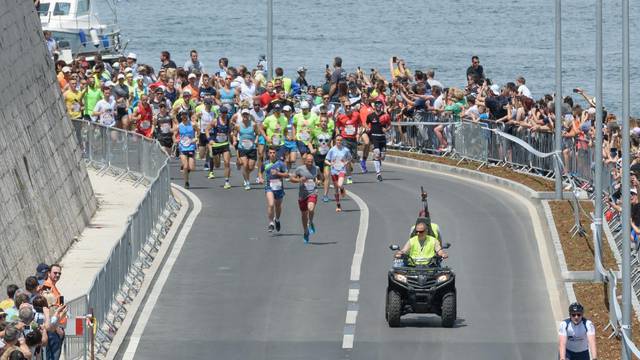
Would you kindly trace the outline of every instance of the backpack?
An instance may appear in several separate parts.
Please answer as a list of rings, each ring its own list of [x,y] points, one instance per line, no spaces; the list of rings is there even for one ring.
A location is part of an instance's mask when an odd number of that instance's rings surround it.
[[[565,333],[568,329],[568,327],[571,322],[570,318],[568,318],[564,320],[565,324]],[[581,321],[585,329],[586,333],[588,333],[588,329],[586,324],[587,320],[587,319],[583,317]]]

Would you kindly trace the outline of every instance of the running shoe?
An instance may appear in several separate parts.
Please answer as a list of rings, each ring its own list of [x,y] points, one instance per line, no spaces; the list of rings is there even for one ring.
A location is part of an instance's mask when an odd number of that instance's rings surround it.
[[[309,235],[311,234],[307,233],[304,233],[303,235],[304,243],[307,244],[309,243]]]
[[[208,179],[215,179],[215,175],[213,171],[210,171],[208,175]]]
[[[190,188],[190,185],[188,181],[186,182],[185,183],[185,188],[188,189]]]
[[[203,165],[203,169],[204,171],[208,171],[210,170],[209,166],[205,161],[204,167]]]
[[[364,174],[368,173],[368,171],[366,166],[366,162],[363,158],[360,162],[361,170],[362,168],[362,173]]]
[[[281,228],[281,224],[279,220],[280,219],[275,219],[275,230],[278,232],[280,232]]]
[[[348,178],[347,176],[346,183],[348,185],[354,184],[353,183],[353,181],[351,176],[349,176]]]
[[[336,212],[338,212],[338,213],[342,211],[341,206],[340,204],[337,204],[336,208]]]
[[[312,234],[316,233],[316,231],[315,226],[313,222],[310,222],[309,225],[309,233]]]
[[[377,180],[378,182],[382,182],[383,181],[382,176],[379,172],[377,175]]]
[[[224,187],[224,189],[231,189],[231,186],[229,182],[225,182]]]
[[[326,195],[324,195],[322,199],[322,200],[324,203],[328,203],[330,201],[328,196]]]
[[[267,231],[271,233],[272,232],[275,230],[275,226],[273,221],[269,223]]]
[[[244,188],[246,190],[251,190],[251,186],[249,181],[245,181]]]

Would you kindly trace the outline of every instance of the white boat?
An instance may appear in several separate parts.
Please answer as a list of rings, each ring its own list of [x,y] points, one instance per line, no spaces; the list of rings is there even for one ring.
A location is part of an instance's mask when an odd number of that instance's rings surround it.
[[[113,13],[113,22],[108,24],[102,23],[95,13],[90,0],[42,0],[40,4],[39,13],[43,31],[51,31],[53,37],[58,43],[58,47],[61,51],[61,59],[67,61],[72,59],[64,59],[69,56],[76,57],[83,54],[89,61],[95,54],[101,54],[105,60],[120,56],[125,47],[121,42],[115,4],[105,0]]]

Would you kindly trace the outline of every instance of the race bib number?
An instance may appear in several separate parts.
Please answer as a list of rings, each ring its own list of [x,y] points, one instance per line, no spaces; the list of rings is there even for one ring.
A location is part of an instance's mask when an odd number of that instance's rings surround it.
[[[280,136],[276,135],[273,135],[271,140],[272,144],[273,145],[278,146],[282,143],[281,142]]]
[[[180,144],[184,147],[189,147],[192,143],[192,139],[189,137],[185,136],[180,138]]]
[[[287,128],[287,137],[290,141],[291,140],[293,139],[293,130],[291,128]]]
[[[73,102],[72,107],[72,111],[75,112],[80,112],[81,108],[81,105],[77,102]]]
[[[319,147],[319,151],[321,155],[325,155],[329,152],[330,148],[329,148],[328,144],[320,144]]]
[[[146,130],[150,128],[151,126],[151,122],[147,120],[143,120],[140,125],[140,128],[144,130]]]
[[[310,137],[310,134],[306,132],[302,132],[298,135],[300,135],[300,140],[304,141],[306,141],[304,142],[309,141]]]
[[[249,139],[245,139],[241,140],[241,145],[245,150],[249,150],[253,148],[253,140]]]
[[[216,141],[217,143],[221,143],[226,142],[228,138],[227,134],[222,133],[218,133],[216,136]]]
[[[345,128],[345,134],[348,135],[354,135],[356,134],[356,130],[355,126],[351,125],[347,125]]]
[[[314,179],[309,179],[305,181],[304,186],[307,191],[314,191],[316,187],[316,183]]]
[[[340,160],[335,160],[332,166],[334,170],[339,171],[340,171],[344,170],[345,166],[345,165],[344,161]]]
[[[100,115],[101,122],[102,124],[106,126],[112,126],[114,123],[114,117],[112,113],[110,112],[105,112]]]
[[[171,128],[170,124],[166,123],[162,123],[164,124],[161,124],[160,129],[161,133],[162,133],[166,134],[170,132]]]
[[[279,179],[270,179],[269,184],[271,189],[274,190],[281,190],[282,188],[282,181]]]

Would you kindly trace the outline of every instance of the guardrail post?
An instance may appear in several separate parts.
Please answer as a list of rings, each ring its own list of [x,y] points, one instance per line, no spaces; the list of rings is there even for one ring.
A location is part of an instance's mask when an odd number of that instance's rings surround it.
[[[595,152],[595,177],[594,181],[595,195],[594,224],[595,225],[594,234],[595,252],[594,257],[595,261],[594,266],[598,266],[598,264],[601,260],[601,250],[603,207],[602,170],[603,172],[602,151],[602,113],[602,18],[602,0],[596,0],[596,93]],[[602,281],[602,277],[597,270],[594,274],[594,281]]]
[[[562,130],[562,71],[561,28],[561,0],[555,0],[555,84],[556,90],[554,99],[555,109],[555,150],[558,154],[561,150]],[[562,173],[560,165],[558,161],[556,161],[555,172],[555,195],[556,199],[562,199]]]

